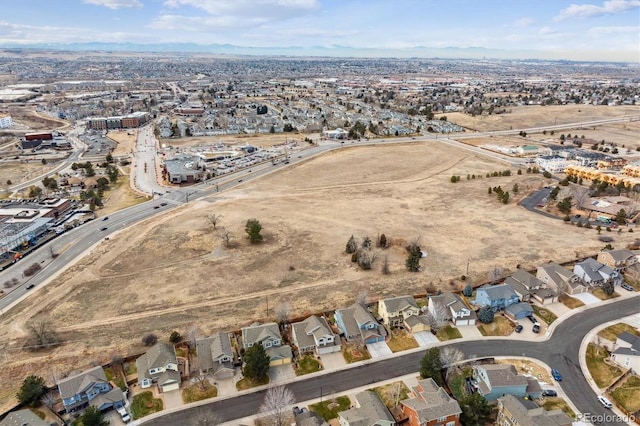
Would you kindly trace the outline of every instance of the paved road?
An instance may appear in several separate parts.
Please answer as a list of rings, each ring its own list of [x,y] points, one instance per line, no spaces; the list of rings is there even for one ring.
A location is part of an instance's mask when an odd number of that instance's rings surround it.
[[[497,339],[451,343],[470,358],[500,356],[525,356],[538,359],[552,367],[557,368],[564,378],[560,385],[565,393],[574,403],[581,413],[589,413],[593,415],[612,416],[612,411],[601,406],[581,371],[579,363],[580,343],[589,331],[600,324],[638,312],[638,297],[632,297],[619,302],[585,310],[566,319],[556,327],[553,334],[549,340],[542,342],[513,341],[505,339]],[[297,401],[307,401],[333,393],[348,392],[350,389],[417,372],[424,351],[418,351],[388,359],[373,361],[365,365],[294,382],[287,386],[294,394]],[[204,406],[216,413],[219,422],[227,422],[256,414],[264,396],[264,390],[213,402]],[[197,408],[190,408],[146,420],[142,419],[141,424],[155,426],[185,425],[194,424],[194,418]],[[595,424],[612,425],[624,425],[624,422],[610,420]]]

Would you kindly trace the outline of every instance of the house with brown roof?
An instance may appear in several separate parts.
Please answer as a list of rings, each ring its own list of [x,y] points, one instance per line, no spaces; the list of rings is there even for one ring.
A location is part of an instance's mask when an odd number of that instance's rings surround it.
[[[460,415],[462,412],[460,406],[457,401],[446,393],[443,388],[439,387],[432,378],[422,380],[418,381],[418,385],[412,389],[413,397],[400,402],[402,406],[402,410],[410,426],[433,426],[437,425],[460,426]]]
[[[636,255],[630,250],[626,249],[620,249],[616,250],[604,250],[597,254],[597,261],[617,270],[619,273],[623,274],[627,268],[637,263]]]
[[[315,353],[318,355],[341,351],[341,346],[340,337],[334,333],[324,317],[313,315],[300,322],[291,324],[293,342],[297,348],[299,354],[308,353]]]
[[[535,398],[540,397],[542,391],[538,382],[535,378],[518,375],[514,366],[510,364],[481,364],[473,366],[473,377],[477,383],[477,391],[484,396],[487,401],[494,401],[505,394],[509,394],[521,397],[528,395]]]
[[[588,291],[587,287],[581,279],[574,273],[568,269],[563,267],[555,262],[550,262],[537,268],[536,277],[542,281],[547,287],[552,289],[559,293],[566,293],[570,295],[584,293]]]
[[[510,276],[505,279],[504,283],[510,285],[514,290],[522,302],[528,302],[531,300],[535,300],[544,305],[545,304],[553,303],[558,301],[558,293],[548,287],[539,279],[523,269],[519,269]]]
[[[498,426],[511,426],[515,425],[524,426],[571,426],[574,422],[569,416],[560,409],[548,411],[538,405],[532,400],[520,398],[510,394],[507,394],[497,399],[498,413],[496,424]]]
[[[456,326],[471,325],[475,325],[477,318],[476,313],[468,306],[464,302],[459,295],[451,292],[446,292],[439,295],[429,296],[428,310],[437,320],[450,321]],[[439,318],[441,312],[446,318]]]
[[[215,379],[223,379],[233,377],[235,372],[233,364],[234,354],[229,333],[218,332],[212,336],[198,339],[196,339],[196,350],[198,362],[198,366],[201,374],[213,374]]]
[[[153,383],[157,383],[158,389],[164,392],[178,390],[181,382],[181,377],[178,368],[178,362],[174,346],[168,343],[160,342],[151,347],[147,352],[139,357],[136,362],[138,377],[138,383],[141,388],[149,388]]]
[[[410,316],[415,316],[420,314],[420,309],[413,296],[407,295],[403,296],[385,298],[378,301],[378,314],[382,319],[382,323],[394,327],[402,325],[405,319]]]
[[[277,365],[290,364],[293,356],[291,346],[282,343],[283,341],[278,324],[274,322],[264,324],[254,323],[247,327],[242,328],[242,336],[243,346],[245,350],[256,344],[260,344],[264,347],[266,352],[270,359],[270,365],[273,366]]]

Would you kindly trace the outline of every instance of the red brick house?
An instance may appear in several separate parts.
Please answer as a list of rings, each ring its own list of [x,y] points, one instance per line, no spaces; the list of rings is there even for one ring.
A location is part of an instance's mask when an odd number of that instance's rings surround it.
[[[431,378],[419,381],[417,386],[412,389],[414,398],[401,401],[403,413],[408,420],[407,424],[410,426],[461,426],[460,419],[461,409],[457,401],[446,393],[446,391],[437,385]]]

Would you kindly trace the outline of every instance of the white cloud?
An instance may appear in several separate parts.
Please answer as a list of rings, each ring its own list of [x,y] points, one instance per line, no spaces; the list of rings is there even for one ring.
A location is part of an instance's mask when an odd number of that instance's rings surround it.
[[[174,9],[178,9],[184,6],[200,9],[210,15],[217,16],[249,16],[284,17],[291,15],[298,15],[302,13],[307,13],[318,9],[319,5],[317,0],[165,0],[164,6]]]
[[[526,27],[531,25],[535,22],[534,19],[530,18],[522,18],[517,20],[512,24],[516,27]]]
[[[143,4],[138,0],[83,0],[84,3],[99,6],[103,6],[115,10],[123,8],[142,8]]]
[[[543,35],[552,34],[556,32],[553,28],[546,26],[541,28],[540,27],[539,34]]]
[[[638,27],[630,26],[605,26],[601,27],[593,27],[588,30],[588,34],[596,36],[604,36],[614,34],[633,34],[637,35],[638,31]]]
[[[640,7],[640,0],[606,0],[601,6],[590,4],[572,4],[566,8],[560,11],[559,15],[553,19],[557,21],[575,18],[583,18],[600,16],[608,14],[618,14]]]

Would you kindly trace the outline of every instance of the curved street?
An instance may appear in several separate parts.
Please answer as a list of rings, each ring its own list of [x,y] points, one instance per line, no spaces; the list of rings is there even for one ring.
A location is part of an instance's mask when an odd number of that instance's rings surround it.
[[[462,351],[468,359],[498,356],[524,356],[537,359],[560,371],[564,380],[559,383],[565,393],[577,407],[580,413],[589,413],[607,420],[597,424],[608,425],[625,425],[622,421],[609,420],[613,416],[613,412],[602,407],[580,369],[579,354],[581,343],[590,330],[607,321],[638,313],[639,298],[635,296],[622,301],[606,304],[584,310],[568,317],[556,326],[550,338],[545,341],[535,342],[515,341],[499,338],[455,342],[449,343]],[[297,401],[305,401],[317,398],[322,394],[326,395],[345,392],[350,389],[417,372],[425,350],[421,350],[375,362],[370,360],[355,367],[294,381],[286,386],[294,393]],[[265,394],[265,388],[257,391],[246,392],[238,396],[215,400],[204,405],[196,403],[182,410],[141,419],[138,423],[154,426],[162,426],[195,424],[195,415],[201,407],[212,410],[217,417],[218,422],[227,422],[256,414]]]

